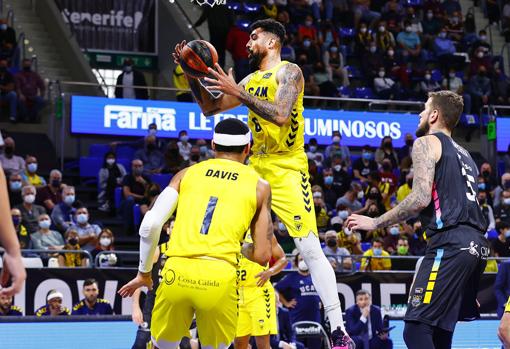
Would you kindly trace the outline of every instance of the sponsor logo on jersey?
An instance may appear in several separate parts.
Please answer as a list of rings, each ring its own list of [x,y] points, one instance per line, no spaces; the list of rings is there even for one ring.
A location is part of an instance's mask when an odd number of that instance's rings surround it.
[[[265,74],[264,74],[262,78],[265,79],[267,79],[271,77],[273,75],[271,74],[273,73],[269,72]]]
[[[165,282],[167,285],[171,285],[174,283],[175,279],[175,273],[172,269],[168,269],[165,273],[164,278]]]
[[[469,247],[461,248],[460,249],[460,250],[465,251],[467,251],[472,255],[479,257],[480,255],[478,251],[477,252],[478,244],[474,244],[476,243],[473,241],[471,241]]]
[[[423,296],[421,295],[415,295],[412,297],[411,304],[414,307],[418,307],[422,302]]]

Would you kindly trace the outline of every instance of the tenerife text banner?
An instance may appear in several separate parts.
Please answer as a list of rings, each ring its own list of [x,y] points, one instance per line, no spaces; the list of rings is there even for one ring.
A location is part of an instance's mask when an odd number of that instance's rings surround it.
[[[157,54],[157,0],[132,0],[128,1],[120,0],[55,0],[58,7],[63,17],[64,22],[70,26],[81,48],[94,51],[139,53],[152,54]]]
[[[71,108],[71,132],[77,134],[90,134],[136,136],[143,136],[147,134],[148,124],[155,122],[158,126],[158,136],[171,138],[177,137],[179,131],[186,130],[190,138],[200,138],[211,139],[214,127],[221,120],[227,118],[237,118],[247,123],[249,110],[245,107],[238,107],[211,117],[205,117],[197,104],[192,103],[126,99],[111,99],[99,97],[73,96]],[[379,147],[383,136],[391,136],[394,141],[394,146],[399,147],[404,146],[404,137],[406,133],[414,134],[419,121],[417,115],[409,114],[331,110],[305,109],[305,142],[312,138],[316,138],[319,144],[330,144],[333,131],[338,129],[343,136],[342,144],[349,146],[360,146],[369,145],[373,147]]]

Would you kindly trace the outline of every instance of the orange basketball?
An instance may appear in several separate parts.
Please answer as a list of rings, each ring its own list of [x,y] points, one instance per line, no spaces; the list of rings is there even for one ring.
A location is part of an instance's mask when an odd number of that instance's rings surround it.
[[[180,63],[182,68],[187,74],[196,78],[201,78],[207,75],[209,66],[213,69],[218,60],[217,50],[208,41],[202,40],[194,40],[187,43],[182,50],[180,58]]]

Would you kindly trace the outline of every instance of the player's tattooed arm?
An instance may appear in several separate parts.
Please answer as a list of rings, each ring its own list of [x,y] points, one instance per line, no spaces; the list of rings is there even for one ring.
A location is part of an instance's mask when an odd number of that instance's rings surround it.
[[[243,89],[240,93],[239,100],[255,113],[264,119],[273,123],[279,126],[286,124],[291,114],[294,105],[297,100],[299,94],[303,88],[303,75],[301,69],[296,64],[290,63],[283,66],[277,73],[277,79],[279,83],[274,102],[265,101],[253,96]]]
[[[379,217],[375,219],[376,228],[382,228],[408,219],[417,215],[422,210],[428,206],[431,200],[432,190],[435,172],[437,148],[437,144],[433,144],[440,141],[436,137],[430,136],[417,138],[413,146],[412,155],[414,174],[414,178],[412,188],[412,192],[400,203],[392,209]]]

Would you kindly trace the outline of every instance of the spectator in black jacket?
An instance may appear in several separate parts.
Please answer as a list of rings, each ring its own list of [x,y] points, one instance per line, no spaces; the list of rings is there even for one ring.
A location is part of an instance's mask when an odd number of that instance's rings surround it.
[[[132,59],[126,59],[123,63],[123,73],[120,74],[117,79],[117,85],[115,89],[115,98],[147,99],[148,99],[148,90],[144,88],[133,88],[128,86],[147,86],[147,84],[143,73],[139,71],[134,69],[134,65]],[[126,86],[121,88],[119,85]]]

